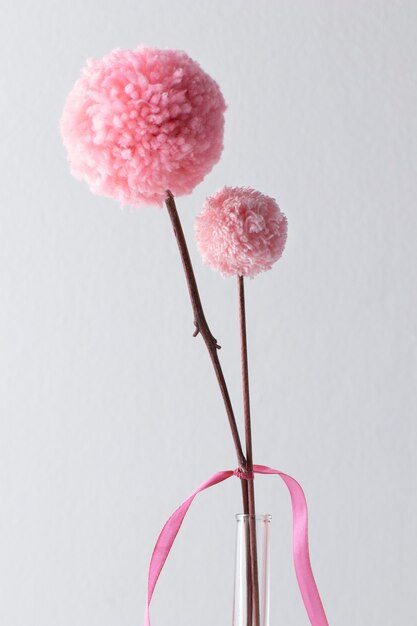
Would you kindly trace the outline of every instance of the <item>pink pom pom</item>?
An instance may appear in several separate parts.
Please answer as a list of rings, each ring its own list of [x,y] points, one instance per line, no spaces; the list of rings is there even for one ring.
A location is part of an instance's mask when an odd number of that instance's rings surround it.
[[[140,47],[135,50],[115,50],[100,60],[89,60],[67,98],[60,124],[64,144],[67,150],[72,174],[78,178],[86,181],[94,193],[101,194],[135,207],[152,204],[161,205],[168,188],[176,195],[189,194],[212,168],[220,157],[223,146],[223,136],[225,103],[217,83],[202,70],[200,66],[183,52]]]
[[[235,275],[253,277],[263,271],[271,269],[272,264],[281,257],[287,237],[287,220],[274,199],[252,189],[225,187],[206,200],[202,212],[196,219],[196,234],[197,244],[205,264],[218,271],[225,277]]]

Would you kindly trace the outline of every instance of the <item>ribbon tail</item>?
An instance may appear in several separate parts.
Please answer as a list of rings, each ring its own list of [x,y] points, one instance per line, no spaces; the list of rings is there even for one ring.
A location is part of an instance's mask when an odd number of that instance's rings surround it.
[[[233,476],[233,471],[223,471],[215,474],[199,486],[175,511],[166,522],[156,542],[150,562],[148,580],[148,591],[145,611],[144,626],[150,626],[149,609],[155,587],[162,569],[181,526],[185,516],[195,497],[201,492]]]
[[[289,491],[291,498],[293,517],[293,554],[294,564],[297,580],[304,604],[312,626],[328,626],[328,622],[317,587],[312,570],[310,560],[308,542],[308,515],[306,499],[303,491],[299,483],[292,477],[284,473],[262,465],[253,465],[253,472],[261,474],[276,474],[283,480]]]

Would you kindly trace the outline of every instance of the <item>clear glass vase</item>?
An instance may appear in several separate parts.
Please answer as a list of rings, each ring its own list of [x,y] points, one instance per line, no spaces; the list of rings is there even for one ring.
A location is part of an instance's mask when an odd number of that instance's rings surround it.
[[[271,515],[260,515],[250,516],[246,514],[237,514],[236,519],[237,523],[234,600],[233,619],[233,626],[269,626],[269,571],[270,531]],[[252,581],[252,575],[250,543],[249,533],[255,531],[256,539],[257,584],[255,593],[258,598],[253,602],[254,595]],[[259,603],[259,622],[257,617],[258,611],[256,607]]]

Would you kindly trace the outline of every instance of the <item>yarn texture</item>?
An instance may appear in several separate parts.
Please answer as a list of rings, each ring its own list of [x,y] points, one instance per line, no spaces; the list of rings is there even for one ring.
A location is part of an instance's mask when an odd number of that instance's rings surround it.
[[[224,277],[236,275],[248,277],[254,277],[259,273],[270,269],[281,256],[287,239],[287,220],[274,199],[250,188],[225,187],[207,199],[200,214],[196,219],[195,228],[197,245],[202,256],[203,262],[221,273]]]
[[[86,181],[92,191],[133,207],[162,204],[167,188],[175,195],[189,194],[219,160],[223,146],[223,137],[225,102],[217,83],[194,61],[183,51],[140,47],[134,50],[114,50],[100,60],[90,59],[82,70],[81,75],[68,96],[61,119],[60,127],[72,174],[78,179]]]

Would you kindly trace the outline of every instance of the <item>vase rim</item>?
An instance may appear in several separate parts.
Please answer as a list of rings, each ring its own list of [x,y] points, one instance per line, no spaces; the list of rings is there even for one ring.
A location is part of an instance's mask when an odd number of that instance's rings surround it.
[[[258,514],[252,515],[241,513],[239,513],[235,515],[235,517],[237,522],[246,520],[250,517],[254,518],[258,521],[267,522],[271,522],[272,518],[272,514]]]

